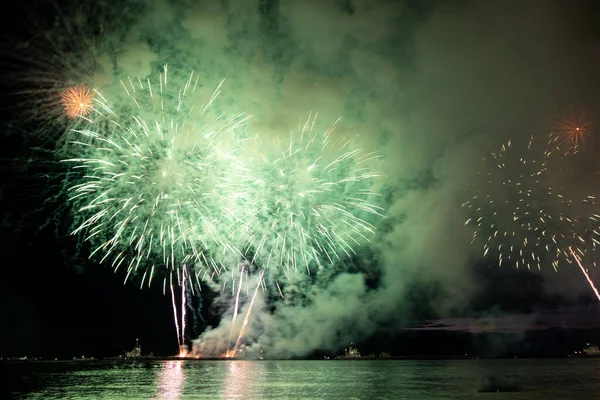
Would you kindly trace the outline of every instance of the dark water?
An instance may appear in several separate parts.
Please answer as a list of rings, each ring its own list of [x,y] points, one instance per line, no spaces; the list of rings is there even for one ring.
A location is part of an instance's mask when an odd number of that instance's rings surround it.
[[[143,362],[15,362],[2,364],[3,398],[32,399],[231,399],[444,399],[591,399],[600,397],[600,359],[573,359],[539,360],[512,359],[508,360],[394,361],[177,361]]]

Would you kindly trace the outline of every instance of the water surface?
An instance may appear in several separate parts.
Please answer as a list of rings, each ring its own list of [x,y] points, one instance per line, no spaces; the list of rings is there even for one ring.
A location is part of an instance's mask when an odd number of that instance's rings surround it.
[[[413,360],[391,361],[169,361],[138,362],[106,361],[43,362],[10,362],[2,364],[2,377],[9,398],[24,399],[220,399],[479,399],[588,399],[600,397],[600,359],[568,359],[544,360],[509,359],[505,360],[447,360],[427,361]]]

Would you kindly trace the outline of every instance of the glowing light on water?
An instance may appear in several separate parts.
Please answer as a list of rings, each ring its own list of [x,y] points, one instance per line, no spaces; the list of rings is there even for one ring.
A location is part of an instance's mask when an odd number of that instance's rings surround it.
[[[162,367],[159,373],[157,393],[156,398],[163,400],[179,400],[183,391],[183,387],[185,382],[184,361],[168,361],[162,363]]]
[[[233,399],[256,398],[265,398],[262,392],[262,386],[268,387],[257,383],[257,378],[262,375],[262,370],[263,366],[258,364],[242,361],[231,361],[227,363],[227,373],[224,384],[223,392],[221,398]]]

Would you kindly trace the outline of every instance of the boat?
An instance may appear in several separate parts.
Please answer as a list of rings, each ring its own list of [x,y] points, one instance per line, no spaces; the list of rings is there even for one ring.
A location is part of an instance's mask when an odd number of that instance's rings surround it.
[[[116,357],[109,357],[103,358],[106,360],[152,360],[157,359],[152,352],[149,354],[145,355],[142,353],[142,349],[138,339],[136,339],[136,343],[133,349],[129,351],[126,351],[122,354]]]
[[[600,357],[600,348],[599,346],[594,344],[586,343],[586,346],[580,351],[575,351],[573,355],[577,357]]]
[[[353,346],[353,342],[344,352],[344,355],[341,355],[334,358],[334,360],[373,360],[390,359],[394,358],[388,353],[382,353],[378,355],[374,354],[370,354],[366,356],[363,356],[358,349],[358,348]]]

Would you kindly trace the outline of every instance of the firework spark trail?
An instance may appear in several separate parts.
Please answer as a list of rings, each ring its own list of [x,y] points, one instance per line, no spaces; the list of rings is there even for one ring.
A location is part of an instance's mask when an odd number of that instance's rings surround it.
[[[208,269],[220,269],[211,255],[225,252],[238,257],[242,254],[232,243],[246,227],[244,215],[249,207],[241,208],[251,188],[245,182],[251,179],[238,154],[242,142],[237,131],[249,117],[239,113],[228,118],[221,114],[209,115],[208,110],[220,92],[221,83],[207,102],[199,108],[200,113],[193,113],[194,105],[186,109],[185,100],[194,95],[198,80],[193,73],[187,78],[179,91],[171,94],[166,66],[156,88],[150,81],[120,82],[127,96],[134,105],[134,113],[128,112],[122,118],[99,92],[95,96],[102,123],[93,121],[84,129],[73,130],[71,144],[74,157],[62,161],[74,164],[73,171],[81,171],[80,179],[69,187],[69,200],[75,207],[81,220],[71,234],[82,234],[94,247],[90,257],[101,254],[100,263],[111,258],[113,269],[126,268],[125,282],[133,272],[143,271],[142,285],[146,280],[149,286],[159,269],[165,269],[164,279],[180,264],[193,262]]]
[[[238,313],[239,301],[243,280],[243,271],[241,268],[240,273],[239,282],[237,292],[235,299],[235,303],[233,317],[233,321],[235,320]]]
[[[253,295],[245,317],[238,337],[235,346],[231,352],[227,352],[228,356],[233,358],[237,352],[240,344],[243,337],[244,331],[248,323],[255,300],[263,278],[264,271],[263,269],[260,273],[258,282]]]
[[[537,160],[532,149],[532,137],[524,154],[513,147],[510,141],[501,147],[500,153],[491,153],[491,158],[487,164],[493,168],[486,173],[485,181],[477,185],[477,194],[462,206],[469,208],[472,215],[464,224],[475,224],[473,242],[480,236],[485,240],[483,255],[498,254],[500,266],[506,261],[514,262],[517,268],[523,266],[540,268],[545,259],[556,269],[560,261],[571,257],[564,249],[574,244],[581,245],[584,240],[577,232],[577,216],[576,204],[546,182],[550,152],[539,154]],[[581,203],[593,204],[596,199],[587,197]]]
[[[275,282],[279,293],[282,299],[284,298],[283,294],[280,287],[279,283],[276,279]]]
[[[232,319],[231,323],[228,344],[228,348],[231,344],[231,339],[233,334],[234,324],[235,321],[238,313],[239,303],[239,299],[241,291],[243,279],[243,269],[240,269],[240,274],[237,292],[235,296],[235,301]]]
[[[174,316],[174,320],[175,324],[178,343],[178,347],[181,348],[182,344],[180,338],[180,332],[178,318],[178,314],[175,299],[174,288],[172,282],[171,283],[170,288],[171,294],[172,304]]]
[[[287,276],[289,271],[300,273],[298,266],[303,265],[309,275],[312,268],[322,268],[324,263],[333,263],[343,257],[350,257],[355,254],[353,247],[367,241],[375,229],[374,220],[383,216],[382,208],[372,203],[377,196],[372,189],[378,176],[371,168],[380,156],[375,153],[369,153],[359,148],[355,149],[353,140],[335,140],[333,135],[338,120],[323,131],[315,126],[317,118],[317,114],[312,115],[293,132],[287,142],[277,142],[273,144],[273,151],[263,153],[255,166],[256,203],[260,208],[251,225],[252,233],[246,247],[252,255],[250,262],[258,261],[266,270],[273,264]]]
[[[595,286],[589,275],[583,266],[580,261],[580,257],[576,255],[574,251],[571,249],[569,249],[571,254],[572,254],[573,258],[577,263],[585,277],[592,290],[593,290],[598,300],[600,301],[600,294],[598,290]]]
[[[179,340],[180,346],[180,351],[179,355],[184,357],[187,353],[185,338],[186,324],[186,290],[187,282],[186,271],[187,269],[184,263],[182,270],[182,280],[180,284],[181,288],[181,339]]]

